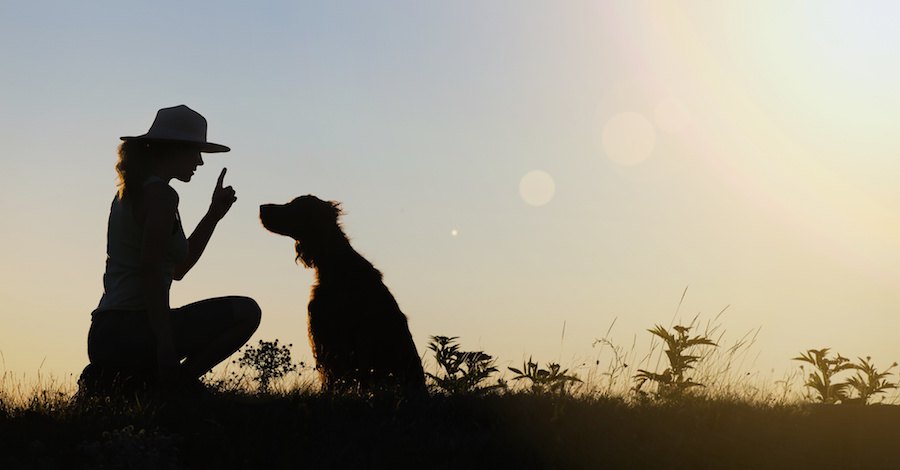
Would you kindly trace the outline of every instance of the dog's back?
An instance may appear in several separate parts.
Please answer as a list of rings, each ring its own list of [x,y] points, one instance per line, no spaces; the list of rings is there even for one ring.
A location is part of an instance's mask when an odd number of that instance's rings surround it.
[[[388,388],[398,385],[406,390],[424,390],[424,372],[407,324],[407,319],[383,281],[381,273],[360,255],[354,251],[345,255],[338,270],[319,270],[309,304],[309,334],[317,365],[326,388],[351,388],[358,384],[362,390]]]

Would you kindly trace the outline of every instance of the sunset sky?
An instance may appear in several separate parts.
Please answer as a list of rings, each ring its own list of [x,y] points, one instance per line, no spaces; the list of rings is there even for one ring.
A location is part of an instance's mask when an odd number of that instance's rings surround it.
[[[115,152],[120,136],[146,133],[158,108],[186,104],[209,119],[209,140],[233,147],[228,154],[209,155],[191,184],[173,182],[188,231],[204,213],[221,167],[239,197],[195,269],[172,289],[173,307],[220,294],[250,295],[261,304],[264,319],[254,338],[294,343],[296,359],[310,361],[305,314],[313,273],[294,263],[293,241],[266,232],[258,222],[258,205],[310,193],[345,204],[344,226],[356,248],[379,268],[408,318],[421,355],[431,335],[460,336],[464,348],[479,348],[499,357],[502,368],[531,356],[573,367],[602,353],[591,345],[617,318],[611,337],[624,345],[647,342],[653,324],[670,325],[684,288],[690,286],[677,320],[710,319],[727,306],[722,322],[732,340],[760,326],[754,370],[797,368],[789,359],[805,349],[829,346],[851,358],[870,355],[879,367],[900,359],[900,35],[898,2],[529,1],[243,2],[0,1],[0,332],[1,372],[62,375],[78,372],[87,363],[86,335],[102,289],[108,208],[115,191]]]

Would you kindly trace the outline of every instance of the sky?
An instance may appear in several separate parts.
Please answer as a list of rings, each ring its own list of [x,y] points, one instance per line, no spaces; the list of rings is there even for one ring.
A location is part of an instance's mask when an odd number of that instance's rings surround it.
[[[258,205],[310,194],[344,203],[344,227],[356,248],[380,269],[404,312],[421,355],[431,335],[459,336],[464,349],[481,349],[497,357],[503,369],[530,357],[574,367],[607,354],[592,344],[615,323],[609,337],[625,346],[651,338],[646,328],[717,317],[731,340],[759,328],[752,369],[783,371],[798,367],[790,358],[809,348],[830,347],[847,357],[870,356],[881,367],[900,359],[900,138],[900,55],[897,2],[531,1],[236,2],[0,1],[0,370],[30,376],[75,374],[87,363],[86,340],[91,314],[102,293],[107,212],[115,190],[115,152],[120,136],[146,133],[158,108],[186,104],[209,119],[209,140],[231,146],[232,153],[209,155],[190,184],[174,182],[187,231],[203,216],[221,167],[239,199],[217,230],[198,265],[171,289],[173,307],[219,295],[249,295],[261,305],[264,319],[253,339],[293,343],[295,359],[310,361],[305,314],[313,273],[294,263],[293,241],[264,231],[258,220]]]

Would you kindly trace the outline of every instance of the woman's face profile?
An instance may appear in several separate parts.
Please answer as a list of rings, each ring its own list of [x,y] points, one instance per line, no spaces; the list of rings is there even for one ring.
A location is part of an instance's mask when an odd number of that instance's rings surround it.
[[[203,160],[199,148],[195,146],[183,145],[177,145],[166,149],[162,154],[162,159],[161,166],[163,171],[174,178],[184,182],[189,182],[198,167],[203,165]]]

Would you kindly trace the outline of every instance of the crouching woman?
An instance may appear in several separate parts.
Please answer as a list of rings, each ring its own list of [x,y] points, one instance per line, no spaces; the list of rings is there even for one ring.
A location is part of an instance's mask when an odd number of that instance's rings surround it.
[[[203,160],[201,153],[228,152],[230,148],[206,141],[206,120],[198,113],[183,105],[159,110],[150,130],[142,136],[124,137],[118,153],[118,191],[112,202],[108,221],[106,266],[103,278],[104,291],[98,306],[94,311],[88,336],[88,354],[90,362],[79,382],[80,393],[112,393],[145,387],[190,390],[202,389],[198,378],[243,346],[259,326],[261,314],[259,306],[252,298],[235,296],[207,299],[176,308],[170,308],[170,290],[173,280],[181,280],[199,260],[217,225],[237,199],[231,186],[223,186],[225,169],[220,173],[208,211],[188,238],[185,234],[178,210],[179,196],[169,183],[173,178],[188,183]]]

